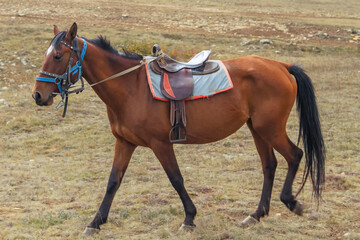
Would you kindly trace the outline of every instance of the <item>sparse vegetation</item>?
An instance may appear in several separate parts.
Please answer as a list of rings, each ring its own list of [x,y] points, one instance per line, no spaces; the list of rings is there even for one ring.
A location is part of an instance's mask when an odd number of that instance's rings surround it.
[[[194,53],[203,49],[213,49],[212,59],[225,59],[253,54],[302,65],[314,81],[327,151],[326,186],[320,208],[313,201],[309,182],[298,198],[306,205],[304,216],[300,218],[289,212],[279,199],[287,168],[286,161],[277,155],[279,163],[274,184],[270,213],[259,225],[243,230],[238,223],[256,209],[260,196],[263,177],[259,159],[251,135],[246,126],[227,139],[212,144],[187,146],[177,145],[175,149],[188,191],[197,207],[196,229],[190,233],[177,231],[184,217],[183,207],[154,154],[148,149],[138,147],[131,161],[121,187],[116,196],[107,222],[93,239],[353,239],[359,239],[360,179],[360,126],[359,121],[360,63],[359,46],[360,2],[353,0],[342,2],[332,0],[324,1],[309,1],[261,0],[251,3],[242,0],[216,1],[113,1],[93,1],[63,2],[24,0],[18,1],[2,0],[0,4],[0,197],[0,239],[83,239],[82,232],[94,216],[103,196],[112,164],[114,141],[110,131],[104,104],[91,90],[70,97],[69,109],[66,118],[62,120],[60,110],[36,106],[31,96],[31,90],[46,50],[52,37],[52,25],[57,24],[61,30],[68,28],[75,21],[79,24],[79,35],[89,38],[102,34],[111,40],[112,45],[121,50],[121,46],[147,56],[156,42],[168,53],[182,60],[189,59]],[[287,126],[290,137],[296,141],[298,132],[298,119],[293,111]],[[294,192],[300,187],[302,167],[295,181]],[[261,44],[261,39],[268,39],[272,44]]]

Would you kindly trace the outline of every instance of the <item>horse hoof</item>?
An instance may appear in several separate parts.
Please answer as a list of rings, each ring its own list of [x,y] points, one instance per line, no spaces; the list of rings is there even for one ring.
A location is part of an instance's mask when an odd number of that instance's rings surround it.
[[[241,226],[244,228],[247,228],[258,223],[259,223],[259,221],[253,217],[249,215],[246,219],[241,222]]]
[[[179,229],[178,231],[181,231],[190,232],[194,230],[196,226],[194,225],[186,225],[183,223]]]
[[[295,209],[294,207],[293,212],[297,215],[302,216],[303,214],[303,205],[298,199],[295,206]]]
[[[93,235],[99,233],[100,229],[87,227],[86,228],[83,233],[85,235]]]

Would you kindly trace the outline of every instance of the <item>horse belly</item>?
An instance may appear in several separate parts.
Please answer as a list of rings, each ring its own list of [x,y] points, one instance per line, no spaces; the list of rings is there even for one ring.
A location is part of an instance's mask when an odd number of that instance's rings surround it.
[[[240,98],[232,96],[234,94],[222,93],[207,99],[194,100],[186,103],[187,127],[187,139],[186,143],[193,144],[204,143],[208,143],[220,140],[230,135],[239,129],[248,120],[249,116],[247,113],[247,108],[244,102],[242,102]]]

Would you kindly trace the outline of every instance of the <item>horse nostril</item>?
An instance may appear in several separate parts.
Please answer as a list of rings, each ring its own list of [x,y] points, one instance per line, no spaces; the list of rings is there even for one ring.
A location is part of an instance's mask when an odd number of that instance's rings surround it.
[[[36,104],[41,105],[41,94],[39,92],[35,92],[35,94],[33,94],[33,97],[36,102]]]

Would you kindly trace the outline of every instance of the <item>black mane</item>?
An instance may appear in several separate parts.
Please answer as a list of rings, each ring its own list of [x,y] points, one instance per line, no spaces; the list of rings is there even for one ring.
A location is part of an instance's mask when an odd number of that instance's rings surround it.
[[[143,56],[139,54],[130,51],[124,48],[121,49],[124,52],[120,52],[113,47],[111,46],[110,41],[101,35],[94,39],[85,39],[90,43],[91,43],[100,48],[113,54],[121,56],[129,59],[138,60],[142,60]],[[67,32],[65,31],[61,31],[54,37],[50,44],[51,45],[53,45],[56,50],[59,50],[61,41],[65,38]]]
[[[136,53],[130,51],[124,48],[122,48],[123,53],[121,52],[120,52],[113,47],[111,46],[110,41],[101,35],[94,39],[85,39],[89,42],[95,45],[104,50],[114,54],[128,58],[128,59],[141,60],[143,59],[143,56]]]

